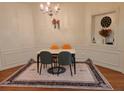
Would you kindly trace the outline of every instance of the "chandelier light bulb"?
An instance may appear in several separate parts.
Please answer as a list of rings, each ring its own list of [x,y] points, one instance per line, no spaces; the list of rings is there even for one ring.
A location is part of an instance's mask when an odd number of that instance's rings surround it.
[[[45,11],[48,12],[49,10],[49,8],[47,7],[45,7]]]
[[[43,4],[40,4],[40,9],[43,10],[44,8]]]
[[[56,6],[54,8],[56,12],[58,9],[58,7]]]
[[[47,2],[47,6],[49,7],[50,6],[50,2]]]

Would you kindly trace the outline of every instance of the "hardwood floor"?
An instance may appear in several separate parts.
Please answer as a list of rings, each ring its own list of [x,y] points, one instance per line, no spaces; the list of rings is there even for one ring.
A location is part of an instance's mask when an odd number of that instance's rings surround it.
[[[106,78],[110,83],[114,89],[115,90],[124,90],[124,74],[120,73],[121,72],[114,71],[110,69],[99,66],[97,66],[97,67]],[[26,87],[28,88],[24,87],[0,87],[0,90],[17,90],[15,91],[19,90],[23,90],[28,91],[26,90],[38,91],[36,90],[40,91],[38,90],[45,91],[65,91],[63,90],[70,91],[68,90],[74,91],[74,89],[66,89],[52,88],[38,88]],[[18,66],[18,67],[13,68],[2,71],[0,71],[0,82],[6,78],[22,66]]]

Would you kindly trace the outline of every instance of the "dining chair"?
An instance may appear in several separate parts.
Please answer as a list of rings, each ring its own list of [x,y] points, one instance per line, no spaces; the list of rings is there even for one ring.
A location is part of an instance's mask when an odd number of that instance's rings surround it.
[[[60,68],[60,65],[69,65],[70,67],[71,76],[73,76],[72,71],[71,65],[75,62],[73,62],[72,54],[70,52],[64,51],[62,52],[60,52],[58,56],[58,66],[59,64],[58,68]],[[61,69],[58,69],[58,76],[59,74],[59,70]]]
[[[62,47],[62,49],[72,49],[72,46],[69,44],[64,44]],[[73,65],[72,64],[72,66],[73,66]]]
[[[51,67],[53,67],[52,62],[52,54],[50,52],[46,51],[42,51],[40,54],[40,60],[41,64],[40,69],[40,73],[41,75],[42,63],[45,69],[45,65],[47,69],[47,64],[51,64]]]
[[[62,49],[72,49],[71,45],[69,44],[64,44],[62,47]]]

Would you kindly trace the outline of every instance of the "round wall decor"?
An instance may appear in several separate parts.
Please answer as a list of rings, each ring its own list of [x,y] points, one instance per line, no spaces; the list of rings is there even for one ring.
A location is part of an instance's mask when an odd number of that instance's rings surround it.
[[[108,16],[106,16],[102,18],[101,21],[101,26],[104,28],[106,28],[110,26],[112,22],[111,18]]]

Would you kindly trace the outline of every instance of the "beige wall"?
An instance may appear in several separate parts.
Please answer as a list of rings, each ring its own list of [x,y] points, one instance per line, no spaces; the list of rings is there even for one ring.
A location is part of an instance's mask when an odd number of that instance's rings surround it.
[[[25,63],[32,58],[34,45],[34,33],[33,26],[32,13],[32,9],[30,5],[21,3],[20,4],[14,3],[1,3],[0,6],[0,55],[1,65],[0,69],[4,69],[13,66]]]

